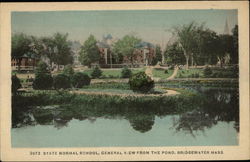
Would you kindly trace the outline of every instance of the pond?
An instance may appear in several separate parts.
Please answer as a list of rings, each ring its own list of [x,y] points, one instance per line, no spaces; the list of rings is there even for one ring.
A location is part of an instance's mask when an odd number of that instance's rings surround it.
[[[158,103],[159,110],[157,106],[152,108],[146,105],[143,107],[134,105],[134,107],[127,108],[123,105],[111,105],[110,108],[104,108],[100,106],[86,104],[82,104],[35,106],[25,112],[16,114],[12,117],[12,121],[15,125],[12,124],[11,136],[12,140],[12,147],[112,147],[154,146],[215,146],[238,145],[239,123],[239,108],[238,89],[226,88],[218,88],[192,87],[192,90],[198,93],[201,97],[197,98],[198,102],[182,102],[180,106],[186,108],[181,111],[171,111],[167,108],[160,108],[161,103]],[[185,107],[191,107],[188,109]]]

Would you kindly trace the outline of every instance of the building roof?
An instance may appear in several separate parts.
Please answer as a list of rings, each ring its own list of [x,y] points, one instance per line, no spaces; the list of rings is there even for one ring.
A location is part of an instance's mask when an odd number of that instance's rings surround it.
[[[107,36],[103,36],[103,39],[108,40],[109,39],[113,39],[112,35],[110,34],[105,35]]]
[[[145,41],[139,43],[134,47],[139,48],[154,48],[154,45],[148,42],[143,42]]]
[[[110,47],[107,43],[101,42],[97,42],[97,46],[100,48],[109,48]]]
[[[32,58],[34,59],[38,58],[37,54],[30,52],[28,52],[24,54],[20,57],[23,58]]]

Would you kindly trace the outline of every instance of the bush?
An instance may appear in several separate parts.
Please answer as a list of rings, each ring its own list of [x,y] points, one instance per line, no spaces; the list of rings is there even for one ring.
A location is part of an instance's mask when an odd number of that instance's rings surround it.
[[[97,65],[93,70],[91,74],[91,77],[94,78],[100,78],[102,74],[102,71],[101,70]]]
[[[126,67],[122,69],[121,73],[121,77],[124,78],[130,78],[132,74],[132,71],[128,68]]]
[[[33,83],[33,89],[41,89],[39,90],[51,89],[53,84],[53,79],[51,75],[49,74],[38,74],[40,75],[36,75],[34,80]]]
[[[49,69],[46,63],[44,62],[39,62],[37,67],[35,71],[35,75],[43,74],[46,73],[50,73]]]
[[[86,74],[79,72],[77,73],[75,73],[72,78],[71,82],[73,86],[73,87],[77,88],[81,88],[86,85],[89,85],[91,80],[89,76]]]
[[[129,80],[130,89],[131,89],[136,92],[140,92],[145,93],[149,92],[154,86],[154,82],[150,77],[145,74],[145,72],[140,72],[138,73],[137,73],[131,76]]]
[[[165,70],[164,73],[167,74],[168,74],[168,70]]]
[[[53,80],[53,85],[55,89],[66,89],[71,87],[70,84],[70,77],[64,74],[59,74],[55,76]]]
[[[53,79],[46,63],[42,62],[40,62],[39,61],[38,66],[35,72],[35,78],[33,82],[33,88],[36,89],[40,89],[42,90],[47,89],[51,89],[51,88],[53,84]]]
[[[210,77],[212,73],[212,72],[211,68],[210,68],[206,66],[204,70],[203,71],[204,76],[206,77]]]
[[[20,80],[16,75],[12,75],[12,79],[11,77],[12,81],[12,85],[11,90],[12,88],[12,94],[14,94],[14,96],[17,92],[20,87],[21,89],[21,84]]]
[[[64,69],[63,70],[63,74],[64,74],[71,77],[72,75],[73,77],[74,71],[74,70],[72,66],[73,65],[66,65]]]

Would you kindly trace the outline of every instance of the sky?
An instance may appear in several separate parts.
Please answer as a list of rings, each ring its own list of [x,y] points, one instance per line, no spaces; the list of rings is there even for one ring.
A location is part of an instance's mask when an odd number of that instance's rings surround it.
[[[193,21],[200,23],[205,23],[205,26],[214,31],[220,34],[222,34],[224,30],[226,19],[230,30],[238,23],[237,16],[237,10],[218,10],[210,9],[208,10],[136,10],[100,11],[54,11],[32,12],[12,12],[12,17],[11,21],[12,33],[23,33],[35,36],[52,36],[55,32],[68,33],[69,35],[68,39],[79,41],[82,43],[87,39],[90,34],[93,34],[97,40],[101,40],[104,35],[110,34],[115,38],[121,38],[127,34],[131,34],[135,35],[143,40],[156,44],[166,44],[171,37],[171,33],[170,31],[173,27],[189,23]]]

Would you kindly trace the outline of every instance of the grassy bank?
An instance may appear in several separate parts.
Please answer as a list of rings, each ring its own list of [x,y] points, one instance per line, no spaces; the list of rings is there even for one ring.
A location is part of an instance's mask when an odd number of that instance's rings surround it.
[[[171,76],[174,70],[167,70],[159,68],[160,69],[153,69],[152,74],[153,72],[153,77],[161,78],[162,79],[166,79]]]

